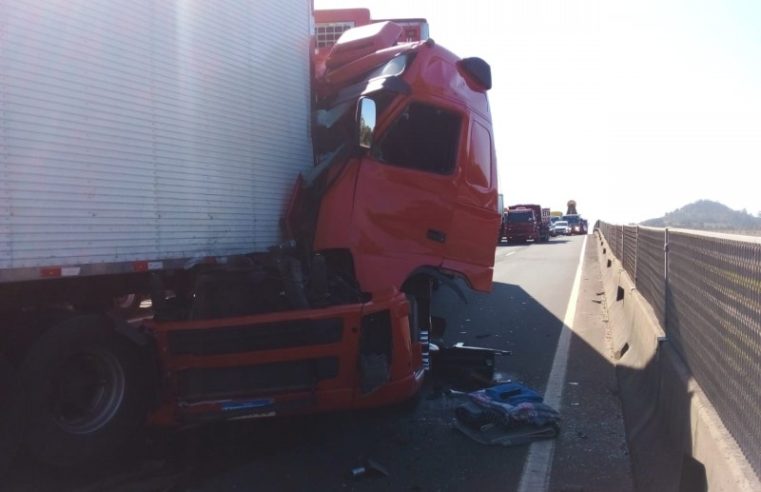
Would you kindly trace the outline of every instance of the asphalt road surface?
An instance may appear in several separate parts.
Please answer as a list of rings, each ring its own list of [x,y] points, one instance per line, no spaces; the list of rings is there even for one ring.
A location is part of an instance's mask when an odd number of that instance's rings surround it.
[[[544,393],[566,316],[570,300],[575,310],[569,357],[555,388],[564,388],[560,410],[563,417],[561,436],[549,443],[548,459],[541,460],[542,450],[534,444],[511,447],[485,446],[472,441],[452,428],[455,407],[462,403],[462,397],[447,395],[444,383],[429,380],[416,402],[391,408],[276,420],[216,424],[191,431],[155,435],[136,448],[132,459],[74,473],[45,469],[21,459],[5,485],[12,490],[157,490],[166,491],[273,490],[393,490],[426,491],[449,490],[537,490],[524,476],[527,458],[532,445],[534,476],[546,477],[545,488],[558,491],[631,490],[631,480],[612,366],[605,349],[604,301],[599,296],[599,270],[593,254],[596,241],[588,240],[583,271],[579,268],[585,236],[554,238],[548,243],[498,246],[492,294],[467,293],[468,304],[463,304],[453,292],[443,287],[436,292],[434,314],[447,318],[446,342],[511,350],[513,355],[496,358],[499,379],[518,381]],[[353,479],[351,469],[369,462],[380,464],[383,471]],[[581,285],[571,298],[578,269]]]

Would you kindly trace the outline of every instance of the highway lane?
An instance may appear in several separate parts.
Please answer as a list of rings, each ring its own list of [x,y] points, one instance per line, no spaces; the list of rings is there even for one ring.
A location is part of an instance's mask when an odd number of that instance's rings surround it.
[[[548,375],[579,260],[583,236],[555,238],[548,243],[499,246],[496,252],[493,291],[488,295],[469,294],[469,305],[456,304],[456,299],[445,295],[439,298],[436,307],[442,311],[452,327],[448,333],[448,340],[464,341],[474,345],[485,345],[485,341],[489,340],[489,346],[513,350],[513,356],[506,360],[503,369],[516,379],[542,390]]]
[[[498,246],[496,253],[493,291],[488,295],[469,294],[466,307],[458,303],[454,297],[443,292],[435,306],[446,318],[449,324],[445,339],[451,343],[462,341],[469,345],[485,346],[512,351],[512,356],[497,358],[497,368],[501,378],[522,382],[543,393],[551,367],[579,260],[584,236],[554,238],[548,243]],[[453,490],[467,490],[475,482],[485,490],[516,490],[527,457],[528,445],[512,448],[480,447],[464,440],[458,447],[446,448],[443,444],[437,453],[441,463],[456,463],[456,469],[461,469],[460,480],[448,483],[447,488]],[[446,465],[440,465],[437,474],[446,474]],[[464,446],[468,453],[463,455],[460,446]],[[444,402],[453,406],[460,402]]]

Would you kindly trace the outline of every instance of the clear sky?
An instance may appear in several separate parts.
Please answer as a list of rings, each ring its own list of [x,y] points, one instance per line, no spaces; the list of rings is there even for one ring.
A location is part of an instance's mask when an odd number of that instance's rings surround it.
[[[761,0],[502,0],[314,0],[315,8],[369,7],[373,18],[427,17],[432,38],[461,56],[480,56],[491,64],[494,86],[490,94],[502,192],[507,202],[537,202],[563,212],[567,199],[576,199],[579,211],[591,221],[598,219],[619,223],[644,221],[702,198],[717,200],[733,208],[761,213]]]

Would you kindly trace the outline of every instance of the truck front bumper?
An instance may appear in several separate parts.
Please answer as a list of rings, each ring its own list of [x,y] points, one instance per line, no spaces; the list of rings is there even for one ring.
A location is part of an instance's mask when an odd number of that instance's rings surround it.
[[[390,296],[366,303],[214,320],[171,322],[152,322],[147,326],[156,339],[162,376],[161,402],[151,418],[154,425],[184,425],[213,420],[244,419],[382,406],[408,399],[420,389],[423,379],[421,343],[412,340],[408,320],[409,307],[405,296],[397,292]]]

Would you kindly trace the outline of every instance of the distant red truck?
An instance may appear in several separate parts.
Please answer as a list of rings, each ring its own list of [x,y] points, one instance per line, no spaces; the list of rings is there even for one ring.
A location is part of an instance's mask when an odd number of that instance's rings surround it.
[[[525,242],[529,240],[538,241],[542,240],[542,230],[541,207],[537,210],[532,206],[514,205],[507,208],[503,221],[503,235],[506,239],[508,243],[519,242]]]
[[[535,226],[537,221],[534,210],[527,208],[513,208],[511,206],[506,215],[504,222],[504,237],[508,243],[521,242],[525,242],[529,240],[538,240],[538,228]]]
[[[543,208],[537,204],[516,204],[508,207],[508,212],[504,222],[505,236],[508,242],[520,241],[523,242],[530,240],[546,242],[550,237],[550,220],[549,209]]]

